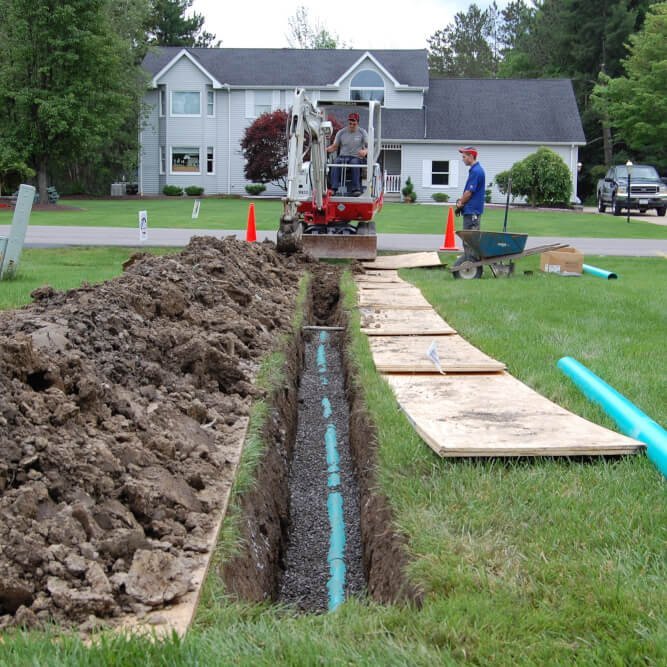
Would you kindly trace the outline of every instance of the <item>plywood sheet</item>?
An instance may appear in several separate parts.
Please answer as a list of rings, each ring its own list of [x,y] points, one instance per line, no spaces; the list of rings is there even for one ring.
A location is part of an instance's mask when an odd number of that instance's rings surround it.
[[[379,269],[383,270],[437,266],[442,266],[439,256],[437,252],[420,252],[398,255],[389,255],[377,257],[373,262],[364,262],[363,265],[366,269]]]
[[[363,273],[355,274],[354,278],[358,282],[366,282],[370,283],[377,282],[385,283],[390,282],[394,282],[405,283],[406,281],[399,277],[397,270],[367,270]]]
[[[358,293],[358,302],[361,307],[374,307],[400,309],[427,310],[432,310],[432,305],[424,298],[419,290],[414,288],[403,290],[360,290]]]
[[[478,456],[555,456],[625,454],[636,452],[643,447],[641,443],[589,422],[553,403],[506,373],[490,375],[459,375],[419,376],[385,375],[401,407],[408,416],[417,432],[434,451],[443,457]]]
[[[361,331],[369,336],[382,335],[440,335],[457,333],[433,310],[404,310],[384,308],[360,307],[361,321]]]
[[[442,369],[445,373],[498,372],[505,370],[505,364],[490,357],[458,335],[449,335],[445,336],[373,336],[369,338],[370,347],[377,370],[384,373],[439,373],[437,367],[426,353],[434,342]]]

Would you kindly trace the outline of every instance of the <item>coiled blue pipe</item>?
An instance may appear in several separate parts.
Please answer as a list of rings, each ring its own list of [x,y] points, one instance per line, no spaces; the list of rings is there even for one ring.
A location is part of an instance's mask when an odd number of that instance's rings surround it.
[[[583,272],[592,275],[606,279],[617,279],[617,274],[600,268],[585,264],[583,264]]]
[[[571,357],[563,357],[557,363],[557,367],[573,380],[576,385],[580,388],[587,398],[601,406],[609,416],[613,418],[623,433],[646,444],[648,457],[666,478],[667,476],[667,431],[638,408],[625,397],[580,363]]]

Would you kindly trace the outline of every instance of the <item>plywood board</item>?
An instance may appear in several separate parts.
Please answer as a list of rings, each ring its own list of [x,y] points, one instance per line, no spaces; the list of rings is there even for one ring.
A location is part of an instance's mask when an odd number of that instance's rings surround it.
[[[457,375],[421,376],[385,375],[401,407],[408,416],[419,435],[435,452],[444,457],[477,456],[557,456],[625,454],[639,451],[643,444],[587,421],[548,400],[508,374],[503,373],[491,375]]]
[[[439,256],[437,252],[420,252],[398,255],[390,255],[377,257],[373,262],[364,262],[363,265],[366,269],[381,269],[381,270],[437,266],[442,266]]]
[[[396,290],[364,290],[358,292],[358,302],[361,307],[372,307],[417,310],[432,310],[432,306],[421,294],[420,290],[414,289],[410,291]]]
[[[369,282],[364,280],[357,280],[356,284],[359,289],[376,290],[380,290],[399,289],[412,287],[411,283],[404,281],[389,281],[385,282],[381,281],[373,281]]]
[[[369,336],[382,335],[440,335],[457,333],[433,310],[404,310],[385,308],[360,307],[361,321],[361,331]]]
[[[396,270],[365,270],[364,273],[355,274],[354,278],[358,282],[402,282],[400,283],[406,282],[401,278],[400,278]]]
[[[499,372],[505,370],[505,364],[490,357],[458,335],[449,335],[445,336],[371,336],[369,340],[372,354],[377,370],[384,373],[439,373],[438,369],[426,352],[434,342],[442,370],[446,373]]]

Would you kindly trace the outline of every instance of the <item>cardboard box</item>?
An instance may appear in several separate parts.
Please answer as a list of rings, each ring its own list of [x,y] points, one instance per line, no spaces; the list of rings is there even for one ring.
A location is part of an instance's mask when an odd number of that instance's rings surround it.
[[[571,247],[567,247],[554,251],[548,251],[541,254],[541,258],[540,267],[541,271],[566,276],[581,275],[583,271],[583,254],[576,249]]]

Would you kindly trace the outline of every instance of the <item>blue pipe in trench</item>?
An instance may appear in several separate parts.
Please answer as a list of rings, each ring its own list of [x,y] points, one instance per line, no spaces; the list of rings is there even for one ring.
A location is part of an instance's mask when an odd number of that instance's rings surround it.
[[[612,417],[623,433],[646,444],[648,457],[666,478],[667,476],[667,431],[638,408],[625,397],[572,357],[563,357],[557,363],[558,368],[571,378],[574,382],[590,400],[600,405],[608,415]]]
[[[617,279],[618,277],[616,273],[610,272],[600,268],[585,264],[583,264],[583,272],[594,276],[599,277],[606,279]]]
[[[340,484],[340,458],[337,446],[337,434],[335,424],[328,421],[325,433],[325,440],[327,471],[327,485],[328,489],[327,508],[330,527],[329,549],[327,558],[330,574],[327,586],[329,600],[328,605],[329,611],[334,611],[345,601],[345,583],[346,567],[344,558],[346,541],[343,508],[343,497],[339,490]],[[326,354],[327,332],[323,331],[320,334],[320,343],[317,349],[317,364],[322,386],[328,386]],[[329,420],[332,415],[332,407],[329,399],[325,396],[321,401],[324,419]]]

